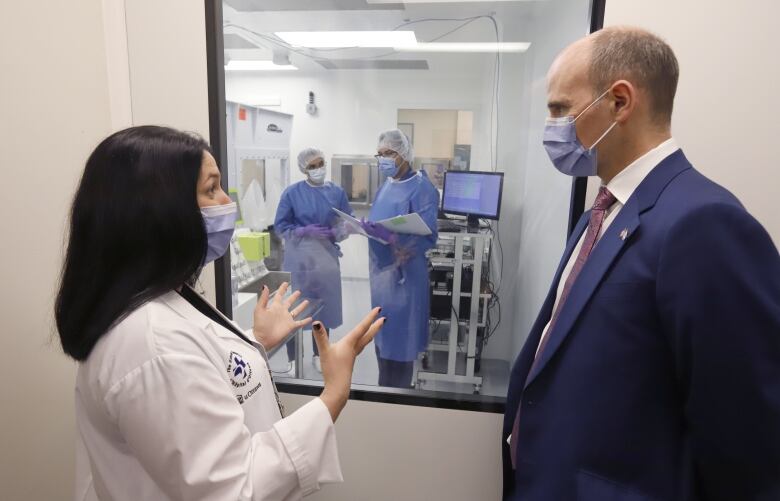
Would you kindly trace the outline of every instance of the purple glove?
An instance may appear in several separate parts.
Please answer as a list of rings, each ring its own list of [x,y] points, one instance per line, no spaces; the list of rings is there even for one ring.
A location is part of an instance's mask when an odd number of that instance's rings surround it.
[[[384,241],[393,244],[397,241],[397,234],[391,231],[379,224],[363,219],[361,221],[361,225],[366,233],[370,236]]]
[[[300,238],[304,237],[308,238],[325,239],[333,239],[334,235],[333,230],[329,227],[316,224],[313,224],[293,229],[293,235]]]

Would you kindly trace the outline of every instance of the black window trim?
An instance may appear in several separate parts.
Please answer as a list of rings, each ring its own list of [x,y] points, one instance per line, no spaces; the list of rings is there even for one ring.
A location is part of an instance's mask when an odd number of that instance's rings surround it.
[[[217,164],[223,167],[227,165],[225,85],[222,0],[204,0],[205,15],[209,122],[209,139]],[[505,399],[500,397],[443,392],[400,389],[353,384],[349,399],[374,402],[504,414]],[[230,259],[227,255],[215,261],[216,306],[225,315],[232,319],[232,309],[230,275]],[[572,182],[567,238],[584,212],[587,186],[587,178],[574,178]],[[316,396],[322,392],[322,381],[298,380],[286,381],[278,377],[276,383],[278,390],[285,393]],[[591,0],[590,11],[590,33],[603,28],[604,13],[606,0]],[[228,176],[222,176],[222,187],[227,192]]]

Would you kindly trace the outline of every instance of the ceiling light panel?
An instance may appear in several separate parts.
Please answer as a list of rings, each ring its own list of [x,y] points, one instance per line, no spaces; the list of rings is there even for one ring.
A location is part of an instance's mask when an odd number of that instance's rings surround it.
[[[428,70],[429,66],[426,60],[398,60],[376,59],[322,59],[316,61],[324,68],[330,70]]]
[[[299,32],[278,32],[274,34],[291,46],[309,48],[345,48],[349,47],[374,48],[406,47],[417,44],[414,31],[301,31]]]
[[[404,10],[404,3],[398,0],[378,2],[368,2],[364,0],[339,0],[335,2],[331,0],[224,0],[225,4],[238,11],[247,12],[314,11],[343,11],[376,10]]]
[[[527,51],[531,44],[527,42],[501,42],[499,43],[491,42],[485,43],[420,43],[412,45],[398,47],[394,47],[395,50],[403,52],[454,53],[494,53],[498,52],[505,53],[521,53]]]
[[[403,4],[423,4],[446,3],[472,3],[476,4],[483,3],[495,3],[502,2],[500,3],[508,2],[519,3],[533,1],[539,1],[537,0],[403,0]],[[398,0],[366,0],[367,4],[377,5],[390,4],[398,3]]]

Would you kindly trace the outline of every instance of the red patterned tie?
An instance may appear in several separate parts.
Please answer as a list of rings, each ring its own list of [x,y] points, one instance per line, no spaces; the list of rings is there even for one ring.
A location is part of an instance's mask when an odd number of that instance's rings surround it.
[[[564,285],[558,305],[553,314],[547,330],[539,346],[533,363],[528,375],[532,373],[544,350],[552,332],[561,310],[575,281],[596,244],[608,210],[616,200],[606,187],[601,187],[592,208],[588,228],[581,248],[571,271]],[[511,462],[514,469],[515,467],[520,411],[521,406],[519,406],[514,420],[510,443]]]

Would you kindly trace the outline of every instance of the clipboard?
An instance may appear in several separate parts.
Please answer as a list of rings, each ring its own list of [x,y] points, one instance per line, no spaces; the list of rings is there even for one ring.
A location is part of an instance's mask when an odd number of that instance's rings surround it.
[[[432,231],[423,220],[418,213],[412,212],[413,213],[398,216],[378,221],[379,224],[391,231],[397,233],[424,236],[431,235]]]
[[[339,210],[335,208],[331,208],[345,223],[350,229],[354,233],[359,234],[377,241],[387,246],[388,242],[382,239],[374,237],[370,235],[364,230],[360,221],[352,216]]]

